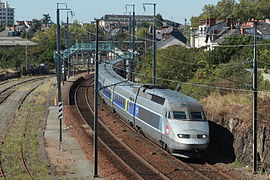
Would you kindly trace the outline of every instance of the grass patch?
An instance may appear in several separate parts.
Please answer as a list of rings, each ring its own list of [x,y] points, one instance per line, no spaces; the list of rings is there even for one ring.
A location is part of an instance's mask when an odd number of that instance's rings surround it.
[[[20,153],[20,144],[22,144],[26,161],[27,166],[30,172],[34,179],[51,179],[51,178],[47,169],[47,162],[43,159],[40,158],[40,140],[41,124],[46,120],[45,113],[46,108],[45,105],[49,95],[50,89],[53,88],[54,79],[51,79],[42,85],[34,91],[26,98],[25,102],[17,113],[16,118],[5,139],[4,143],[1,147],[1,158],[3,161],[3,166],[8,178],[13,179],[29,179],[25,171],[21,166]],[[25,134],[25,136],[22,135]]]
[[[237,160],[232,163],[231,164],[232,167],[235,168],[242,168],[243,166],[240,161]]]

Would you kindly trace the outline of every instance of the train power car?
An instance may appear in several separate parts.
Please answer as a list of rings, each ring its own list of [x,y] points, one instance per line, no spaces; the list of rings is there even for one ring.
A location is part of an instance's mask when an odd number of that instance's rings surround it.
[[[203,109],[200,103],[196,100],[179,92],[174,91],[169,89],[165,89],[154,85],[146,85],[129,82],[115,72],[115,65],[123,60],[118,59],[100,64],[99,81],[99,93],[106,103],[117,112],[120,116],[148,138],[168,151],[175,156],[189,158],[199,157],[202,153],[207,150],[209,143],[209,127],[208,122],[205,117]]]

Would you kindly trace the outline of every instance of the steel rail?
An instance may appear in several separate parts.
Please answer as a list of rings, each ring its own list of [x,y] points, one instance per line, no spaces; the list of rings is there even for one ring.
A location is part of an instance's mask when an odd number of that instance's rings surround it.
[[[103,132],[99,134],[105,134],[106,131],[106,135],[102,136],[100,135],[99,141],[104,143],[107,145],[104,147],[109,147],[111,143],[108,143],[108,139],[104,138],[110,136],[111,136],[110,142],[114,141],[113,142],[113,145],[115,148],[118,143],[121,146],[117,147],[117,152],[110,147],[111,150],[108,151],[112,152],[113,150],[113,156],[117,156],[116,157],[120,162],[124,162],[124,166],[128,168],[129,171],[139,179],[143,179],[147,178],[147,174],[148,173],[148,178],[153,177],[156,179],[165,179],[167,180],[168,178],[157,170],[142,158],[139,156],[120,140],[107,128],[105,126],[102,122],[99,121],[100,125],[100,131],[102,131]],[[129,167],[132,166],[127,161],[125,158],[129,157],[130,159],[132,155],[137,160],[133,160],[130,162],[136,161],[136,163],[141,163],[138,167],[142,168],[142,166],[149,169],[146,174],[145,172],[139,172],[135,170],[134,169],[134,164],[133,167]],[[86,85],[87,89],[85,92],[85,96],[88,110],[93,113],[93,110],[91,110],[87,93],[89,88],[90,87]],[[121,157],[121,154],[119,154],[120,151],[124,151],[120,153],[124,153],[126,157]],[[81,86],[88,81],[86,80],[81,84]],[[78,90],[80,88],[77,88],[76,95],[77,96]],[[86,123],[89,124],[89,122],[88,122],[83,118]],[[82,117],[83,117],[83,113],[80,113]],[[76,103],[78,106],[78,101]],[[76,107],[79,109],[77,105]],[[76,98],[77,101],[77,97],[76,96]]]
[[[26,172],[28,176],[31,180],[33,180],[33,178],[31,174],[30,173],[29,168],[28,168],[24,157],[22,143],[20,143],[20,156],[21,164]],[[6,137],[12,125],[16,118],[16,115],[18,114],[15,113],[12,119],[8,125],[4,132],[0,137],[0,145],[2,145],[4,144],[4,140]],[[19,105],[16,110],[17,111],[19,110],[27,97],[35,90],[41,85],[45,82],[41,82],[41,83],[37,85],[25,94],[24,97],[19,100]],[[1,177],[4,177],[2,178],[7,179],[2,165],[2,160],[0,155],[0,167]],[[27,82],[34,81],[34,82],[38,79],[33,79],[18,83],[20,84],[16,84],[12,87],[20,85]],[[43,80],[47,78],[45,78],[40,79]]]

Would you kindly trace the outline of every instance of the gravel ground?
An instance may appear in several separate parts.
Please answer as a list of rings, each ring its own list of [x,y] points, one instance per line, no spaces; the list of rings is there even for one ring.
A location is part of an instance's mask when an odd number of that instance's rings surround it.
[[[75,137],[86,154],[88,159],[92,162],[93,157],[92,132],[88,127],[80,118],[74,106],[68,106],[64,108],[65,117],[64,121],[66,125],[70,127],[69,131],[71,136]],[[104,148],[100,147],[99,158],[99,174],[107,179],[133,179],[132,176],[128,176],[124,173],[123,167],[118,167],[116,160],[113,159],[113,157],[109,157]],[[124,127],[115,128],[115,118],[112,118],[112,115],[105,114],[105,112],[108,107],[100,103],[100,118],[104,120],[108,126],[112,126],[110,129],[120,136],[121,136],[123,141],[128,144],[132,143],[124,139],[127,139],[125,135],[126,133],[130,133],[128,129]],[[254,175],[245,168],[233,168],[232,166],[220,163],[214,165],[223,171],[231,172],[232,174],[236,174],[238,178],[243,179],[267,179],[270,177],[258,175]],[[153,157],[152,155],[155,155],[155,151],[146,145],[142,139],[137,139],[133,140],[138,142],[136,143],[141,143],[143,147],[145,156]],[[189,179],[188,173],[186,174],[181,174],[186,176],[184,179]],[[170,169],[170,162],[166,165],[166,167]],[[156,156],[155,158],[157,162],[160,157]],[[176,171],[171,173],[178,173]],[[119,129],[118,133],[116,129]]]
[[[92,132],[88,126],[89,125],[85,125],[84,121],[80,118],[80,116],[77,112],[75,106],[67,106],[65,107],[64,108],[64,122],[66,126],[70,127],[69,132],[71,136],[76,138],[78,142],[84,151],[88,159],[92,162],[93,158],[93,139]],[[130,174],[126,175],[125,168],[121,166],[116,164],[117,163],[114,157],[109,156],[109,154],[99,143],[99,175],[107,179],[130,179],[130,177],[134,177]]]

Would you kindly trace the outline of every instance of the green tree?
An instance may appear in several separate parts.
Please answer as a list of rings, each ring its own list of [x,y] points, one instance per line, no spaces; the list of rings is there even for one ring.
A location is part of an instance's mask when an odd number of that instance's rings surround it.
[[[165,49],[157,50],[157,77],[162,79],[158,79],[157,84],[168,88],[175,89],[177,84],[178,83],[171,81],[176,81],[184,82],[191,78],[192,78],[198,67],[197,64],[200,61],[204,59],[205,52],[201,49],[188,49],[182,46],[172,46]],[[141,75],[140,78],[143,82],[147,83],[151,83],[152,61],[152,56],[148,54],[140,59],[139,67],[139,71]],[[167,79],[172,80],[167,82]]]
[[[251,37],[247,35],[239,35],[237,36],[231,36],[227,38],[226,38],[225,42],[221,43],[220,46],[216,47],[210,52],[208,54],[207,58],[206,58],[208,63],[213,65],[217,65],[223,63],[227,63],[231,61],[232,57],[242,53],[241,52],[242,48],[243,50],[243,46],[237,46],[240,45],[247,45],[252,44],[253,40],[252,37]]]
[[[256,3],[254,1],[248,0],[240,0],[240,2],[234,6],[233,11],[233,17],[237,20],[249,20],[253,18],[256,18],[257,11],[255,7],[256,7]]]
[[[161,29],[163,26],[163,21],[164,21],[161,14],[157,14],[155,20],[156,18],[156,26],[157,28],[155,29]]]
[[[49,14],[43,14],[42,22],[44,23],[46,28],[50,25],[52,24],[51,17]]]
[[[138,23],[136,24],[137,28],[149,28],[150,27],[150,23],[144,22],[140,23]]]
[[[211,17],[215,18],[219,21],[224,21],[227,17],[231,17],[235,19],[233,20],[239,21],[255,19],[263,19],[270,18],[270,1],[268,0],[238,0],[240,1],[232,0],[219,0],[216,5],[209,4],[204,6],[202,9],[202,13],[199,16],[191,18],[191,24],[193,27],[198,25],[200,19],[205,19]]]
[[[233,8],[231,8],[235,6],[235,0],[222,0],[218,2],[215,8],[217,15],[216,13],[216,18],[220,20],[224,20],[228,17],[232,17],[233,15]]]
[[[32,22],[31,31],[36,32],[41,30],[41,21],[37,19],[33,19]]]
[[[149,30],[150,29],[146,28],[142,27],[144,28],[139,28],[135,34],[137,37],[141,38],[145,38],[145,35],[148,34],[149,34]]]
[[[203,19],[209,18],[211,17],[216,18],[218,13],[217,12],[216,7],[214,5],[208,4],[209,5],[205,5],[202,10],[204,12],[198,17],[201,18],[205,18]]]

